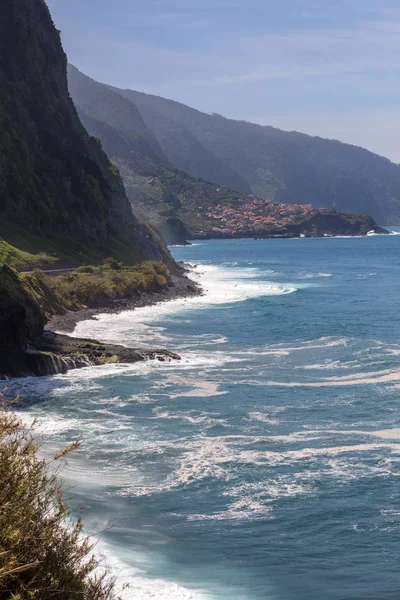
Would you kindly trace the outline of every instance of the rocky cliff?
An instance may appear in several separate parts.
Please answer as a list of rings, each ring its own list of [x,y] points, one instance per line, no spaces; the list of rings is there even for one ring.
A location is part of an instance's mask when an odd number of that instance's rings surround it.
[[[0,265],[0,331],[1,335],[0,354],[0,375],[13,376],[18,376],[31,373],[28,363],[28,350],[29,342],[41,334],[46,322],[44,313],[40,305],[38,292],[29,280],[10,267]]]
[[[89,136],[80,121],[68,92],[66,71],[67,63],[58,32],[54,26],[47,6],[43,0],[1,0],[0,9],[0,235],[8,244],[31,253],[45,252],[66,263],[94,262],[105,256],[116,256],[131,264],[145,258],[157,259],[158,254],[151,240],[151,233],[134,218],[118,171],[109,161],[98,142]]]

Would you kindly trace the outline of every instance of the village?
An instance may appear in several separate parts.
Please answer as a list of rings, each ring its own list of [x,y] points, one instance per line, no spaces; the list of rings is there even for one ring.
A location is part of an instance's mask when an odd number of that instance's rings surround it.
[[[259,199],[252,195],[240,200],[238,205],[233,206],[219,204],[207,207],[198,206],[198,217],[204,217],[213,223],[211,229],[214,233],[223,236],[239,236],[251,232],[262,233],[282,230],[290,225],[296,224],[311,213],[312,209],[312,204],[285,204]]]

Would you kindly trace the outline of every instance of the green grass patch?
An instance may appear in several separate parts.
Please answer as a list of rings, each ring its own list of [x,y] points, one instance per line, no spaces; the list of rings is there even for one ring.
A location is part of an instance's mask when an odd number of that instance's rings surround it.
[[[15,267],[20,267],[41,268],[48,267],[55,263],[57,259],[43,252],[37,254],[33,254],[19,249],[10,244],[3,239],[0,239],[0,263]]]
[[[54,277],[49,277],[42,273],[35,273],[35,277],[49,288],[56,297],[59,303],[70,309],[78,309],[84,306],[93,307],[105,305],[115,300],[132,298],[142,292],[154,292],[162,290],[168,285],[169,271],[163,263],[155,262],[144,262],[134,267],[125,267],[114,259],[108,259],[102,266],[82,266],[64,276]]]

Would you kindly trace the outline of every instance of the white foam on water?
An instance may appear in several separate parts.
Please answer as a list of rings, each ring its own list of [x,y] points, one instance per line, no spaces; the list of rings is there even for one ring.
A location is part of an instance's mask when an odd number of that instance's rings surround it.
[[[333,273],[301,273],[297,275],[298,280],[299,279],[307,279],[324,278],[328,278],[333,277]]]
[[[224,511],[220,511],[213,513],[208,513],[192,514],[186,517],[188,521],[224,521],[229,520],[233,521],[244,520],[254,520],[260,518],[265,518],[268,514],[272,512],[272,508],[264,503],[245,496],[235,501]]]
[[[176,378],[172,378],[168,381],[168,385],[181,386],[179,387],[191,388],[191,389],[168,394],[170,398],[191,397],[213,397],[227,394],[229,392],[219,390],[219,384],[211,381],[190,379],[180,377]]]
[[[272,417],[267,413],[259,412],[249,412],[248,415],[250,420],[257,421],[269,424],[277,424],[278,420],[274,418],[270,418]]]
[[[297,352],[302,352],[316,349],[320,350],[338,347],[346,347],[353,341],[349,338],[337,337],[323,337],[318,339],[304,342],[305,341],[299,341],[298,345],[294,346],[292,342],[290,345],[283,343],[271,345],[267,345],[262,348],[256,348],[242,351],[241,354],[244,355],[277,356],[287,356],[292,353]]]
[[[215,425],[220,425],[228,422],[226,420],[220,417],[219,413],[212,413],[204,411],[198,411],[194,410],[190,411],[170,411],[164,408],[153,408],[154,418],[186,421],[193,424],[205,425],[209,427]]]
[[[111,575],[117,577],[117,591],[122,590],[117,596],[124,600],[205,600],[209,597],[204,590],[191,590],[177,583],[160,578],[146,577],[146,570],[142,567],[135,567],[126,560],[119,557],[113,547],[101,541],[96,546],[96,552],[101,559],[103,559],[104,566]],[[122,588],[127,585],[126,589]]]
[[[267,296],[277,296],[289,294],[296,292],[298,288],[290,284],[285,285],[266,281],[248,281],[255,276],[253,270],[239,269],[232,270],[218,266],[201,264],[198,269],[191,272],[191,277],[199,282],[205,293],[201,296],[177,299],[155,305],[138,308],[133,311],[126,311],[116,314],[101,314],[90,320],[78,323],[72,335],[76,337],[95,337],[103,341],[128,345],[151,344],[164,342],[167,338],[164,327],[156,326],[157,321],[164,320],[168,317],[181,315],[185,312],[245,301],[252,298]]]
[[[356,430],[321,430],[325,434],[335,434],[346,435],[368,436],[375,437],[381,439],[396,440],[400,440],[400,428],[393,428],[387,429],[374,431]]]
[[[334,378],[326,378],[320,381],[314,382],[279,382],[275,381],[257,382],[254,384],[259,385],[266,385],[276,387],[285,387],[289,388],[296,387],[335,387],[361,385],[370,385],[398,381],[400,380],[400,371],[384,370],[380,372],[361,373]]]
[[[312,493],[315,487],[309,483],[300,483],[296,480],[299,474],[295,474],[285,475],[269,478],[263,481],[240,484],[228,489],[223,495],[237,497],[244,499],[250,497],[271,510],[270,504],[284,498],[291,498]]]

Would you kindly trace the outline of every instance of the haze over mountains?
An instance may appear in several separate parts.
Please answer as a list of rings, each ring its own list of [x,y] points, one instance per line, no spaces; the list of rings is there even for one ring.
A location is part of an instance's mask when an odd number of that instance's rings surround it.
[[[115,111],[114,100],[121,119],[126,120],[117,95],[129,100],[136,115],[130,124],[135,124],[129,134],[151,145],[160,159],[166,158],[172,166],[194,177],[236,190],[244,194],[252,193],[261,198],[278,202],[299,204],[312,203],[314,207],[335,208],[339,211],[369,213],[381,224],[400,224],[400,166],[367,150],[339,142],[240,121],[229,120],[218,114],[209,115],[174,101],[131,90],[123,90],[102,85],[117,94],[100,108],[94,92],[76,69],[70,67],[69,76],[70,90],[75,103],[93,117],[93,111],[110,125],[119,126],[111,113]]]

